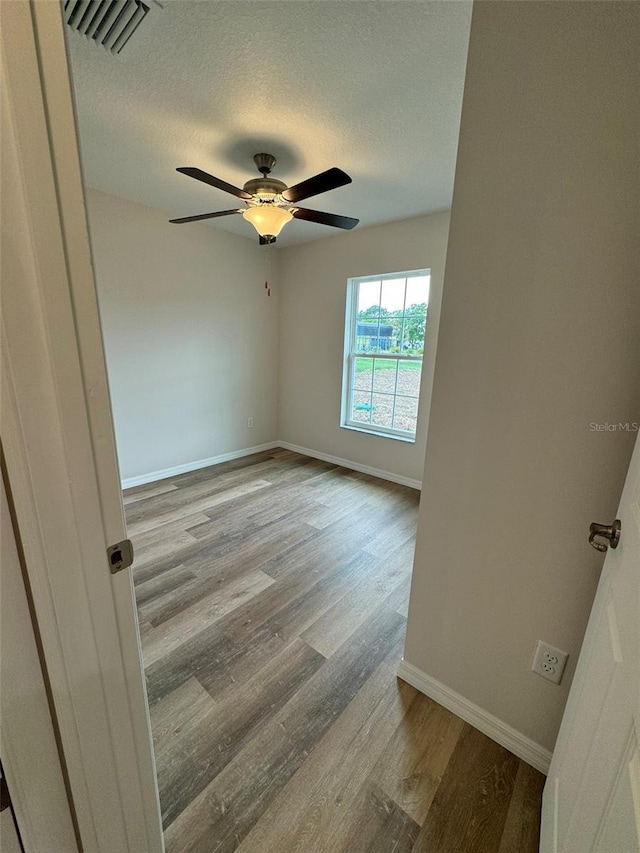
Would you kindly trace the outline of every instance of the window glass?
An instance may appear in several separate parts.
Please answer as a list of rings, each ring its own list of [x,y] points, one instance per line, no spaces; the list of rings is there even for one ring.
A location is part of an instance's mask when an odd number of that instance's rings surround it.
[[[348,283],[345,361],[344,369],[342,426],[366,430],[391,437],[413,440],[416,434],[421,373],[428,308],[430,277],[428,269],[352,280]]]

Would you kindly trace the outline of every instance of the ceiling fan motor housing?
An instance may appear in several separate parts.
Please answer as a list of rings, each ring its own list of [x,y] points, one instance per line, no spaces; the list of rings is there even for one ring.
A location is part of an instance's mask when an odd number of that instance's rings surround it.
[[[288,187],[284,182],[268,177],[264,177],[252,179],[244,183],[243,190],[253,196],[259,201],[274,201]]]

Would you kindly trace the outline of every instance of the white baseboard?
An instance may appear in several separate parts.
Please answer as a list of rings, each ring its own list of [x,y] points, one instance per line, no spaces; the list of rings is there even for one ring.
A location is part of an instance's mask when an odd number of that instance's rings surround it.
[[[382,479],[420,490],[422,486],[421,481],[405,477],[308,448],[281,441],[274,441],[263,444],[168,468],[129,478],[123,479],[121,484],[122,490],[172,477],[228,461],[279,447],[288,450],[318,459]]]
[[[419,691],[443,706],[535,768],[546,775],[551,761],[551,752],[516,730],[493,715],[406,661],[402,660],[399,665],[397,675]]]
[[[422,485],[421,481],[399,475],[328,454],[308,448],[296,445],[288,442],[281,441],[276,445],[282,448],[334,464],[382,479],[400,484],[417,490],[421,490]]]
[[[263,444],[231,452],[157,471],[129,478],[123,479],[121,483],[122,490],[168,478],[246,456],[280,447],[281,443],[274,441]]]

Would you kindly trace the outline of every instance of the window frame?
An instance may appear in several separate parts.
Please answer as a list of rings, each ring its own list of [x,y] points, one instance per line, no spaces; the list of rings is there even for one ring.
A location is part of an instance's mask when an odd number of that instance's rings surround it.
[[[347,280],[342,390],[340,420],[341,428],[410,443],[416,443],[417,427],[421,400],[419,393],[416,420],[416,431],[412,432],[351,419],[352,405],[354,394],[355,359],[364,357],[374,359],[394,360],[398,362],[424,362],[424,348],[427,334],[425,325],[425,338],[422,355],[404,355],[400,353],[368,353],[364,355],[356,351],[358,300],[359,284],[371,281],[380,281],[428,276],[431,283],[431,268],[420,269],[352,277]],[[430,297],[427,301],[427,323]],[[393,396],[395,405],[396,391]]]

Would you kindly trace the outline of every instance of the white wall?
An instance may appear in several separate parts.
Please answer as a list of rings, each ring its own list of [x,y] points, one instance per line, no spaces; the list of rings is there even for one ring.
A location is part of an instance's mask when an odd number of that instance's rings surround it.
[[[442,289],[449,219],[448,213],[439,213],[345,233],[280,251],[280,277],[279,438],[284,441],[414,480],[421,480],[428,416],[428,402],[435,352],[437,321]],[[346,289],[349,277],[423,268],[431,268],[431,287],[426,345],[416,442],[408,443],[340,428],[340,422]]]
[[[168,223],[167,213],[89,189],[87,203],[121,470],[125,479],[208,458],[277,439],[277,287],[268,298],[264,286],[271,265],[275,267],[274,254],[257,243],[199,223],[177,226]],[[247,417],[254,417],[254,429],[247,430]]]
[[[638,52],[639,5],[613,3],[481,3],[474,6],[454,195],[405,659],[547,748],[553,746],[603,558],[586,543],[590,521],[613,521],[633,443],[633,433],[590,432],[590,422],[640,421],[640,285],[638,225]],[[570,668],[562,686],[555,686],[529,671],[535,644],[539,637],[571,653]]]

